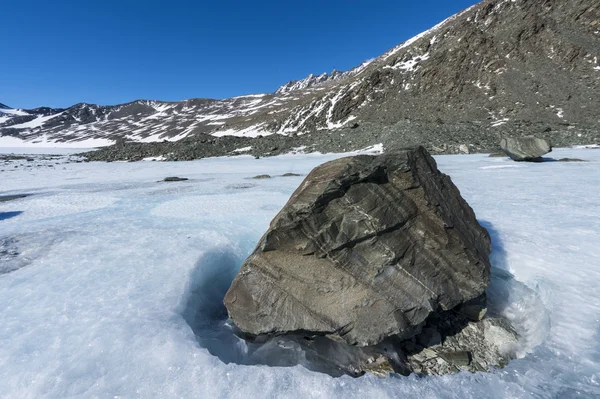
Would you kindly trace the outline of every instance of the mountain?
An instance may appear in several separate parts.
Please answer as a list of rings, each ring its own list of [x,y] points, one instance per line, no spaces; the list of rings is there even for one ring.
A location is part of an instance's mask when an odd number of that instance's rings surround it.
[[[419,143],[442,149],[464,145],[473,150],[486,148],[504,134],[524,135],[543,132],[558,144],[598,141],[600,97],[600,7],[596,0],[486,0],[451,17],[427,31],[399,45],[381,56],[347,72],[334,72],[289,82],[270,94],[251,95],[222,100],[194,99],[174,103],[144,100],[113,106],[78,104],[66,109],[23,110],[0,118],[0,135],[10,135],[27,141],[82,142],[93,140],[108,144],[120,139],[140,142],[173,141],[188,137],[225,136],[254,137],[275,134],[291,137],[317,137],[321,135],[352,135],[355,140],[344,139],[344,145],[380,142]]]

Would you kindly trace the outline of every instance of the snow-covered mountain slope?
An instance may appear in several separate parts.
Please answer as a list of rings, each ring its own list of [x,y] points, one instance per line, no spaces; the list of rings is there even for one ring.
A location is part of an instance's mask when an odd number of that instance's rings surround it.
[[[520,332],[519,358],[503,369],[488,373],[464,373],[441,377],[335,378],[301,367],[267,367],[256,362],[283,366],[310,365],[311,359],[289,347],[264,347],[258,352],[234,336],[221,300],[245,257],[249,255],[271,220],[304,178],[279,176],[287,172],[306,174],[316,165],[341,155],[304,155],[254,159],[250,157],[204,159],[190,162],[64,163],[60,160],[14,160],[2,174],[1,185],[5,195],[29,194],[24,198],[0,203],[0,397],[5,398],[317,398],[600,398],[599,267],[600,199],[589,186],[600,179],[600,150],[557,150],[550,154],[556,158],[581,158],[591,162],[523,164],[483,155],[436,156],[439,169],[449,174],[492,237],[492,278],[489,299],[495,310],[507,316]],[[169,175],[191,178],[181,183],[156,182]],[[269,173],[273,179],[247,180],[254,175]]]
[[[453,126],[468,123],[483,137],[496,139],[497,133],[494,129],[505,125],[511,129],[533,134],[546,127],[572,135],[574,143],[578,141],[577,129],[596,129],[600,122],[597,111],[600,107],[600,10],[596,0],[485,0],[405,42],[377,58],[349,71],[313,76],[286,84],[273,93],[220,100],[196,99],[173,103],[154,101],[140,101],[114,106],[79,104],[65,110],[42,114],[33,110],[0,119],[0,135],[8,135],[30,142],[43,141],[74,142],[91,139],[101,139],[110,142],[122,139],[144,142],[178,139],[196,134],[254,136],[274,134],[291,135],[319,132],[347,127],[368,126],[371,132],[400,124],[421,123],[413,134],[418,138],[426,124],[429,133],[436,131],[442,142],[454,143]],[[362,134],[360,129],[352,134]]]

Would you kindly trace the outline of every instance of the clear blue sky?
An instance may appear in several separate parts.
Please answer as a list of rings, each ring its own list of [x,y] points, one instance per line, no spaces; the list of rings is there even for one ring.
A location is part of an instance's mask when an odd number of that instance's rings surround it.
[[[302,78],[310,73],[349,69],[367,59],[375,57],[455,13],[477,2],[473,0],[367,1],[332,0],[326,1],[302,0],[279,1],[267,0],[244,1],[122,0],[84,1],[9,0],[0,4],[0,102],[19,109],[40,106],[66,107],[81,102],[109,105],[142,98],[172,101],[201,97],[224,98],[243,94],[269,92],[290,80]]]

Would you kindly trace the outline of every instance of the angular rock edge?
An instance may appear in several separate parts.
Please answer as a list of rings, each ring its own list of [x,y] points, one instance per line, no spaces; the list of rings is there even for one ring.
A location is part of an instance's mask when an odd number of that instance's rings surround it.
[[[438,171],[434,160],[422,146],[378,156],[358,156],[334,160],[317,167],[306,178],[274,220],[254,251],[244,263],[224,299],[230,318],[246,334],[252,336],[298,333],[330,337],[350,345],[365,346],[375,345],[387,338],[408,339],[416,335],[430,315],[450,310],[483,294],[490,280],[489,254],[491,250],[489,234],[478,223],[473,212],[449,177]]]

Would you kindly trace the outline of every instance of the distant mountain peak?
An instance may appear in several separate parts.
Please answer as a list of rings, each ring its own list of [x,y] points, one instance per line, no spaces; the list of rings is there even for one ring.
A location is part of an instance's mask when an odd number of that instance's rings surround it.
[[[331,73],[323,73],[319,75],[309,74],[306,78],[299,80],[293,80],[283,85],[276,90],[275,94],[283,94],[305,89],[326,84],[331,82],[343,80],[344,79],[358,74],[364,70],[374,59],[371,59],[354,68],[344,72],[333,69]]]
[[[2,103],[0,103],[0,109],[10,109],[12,108]]]

